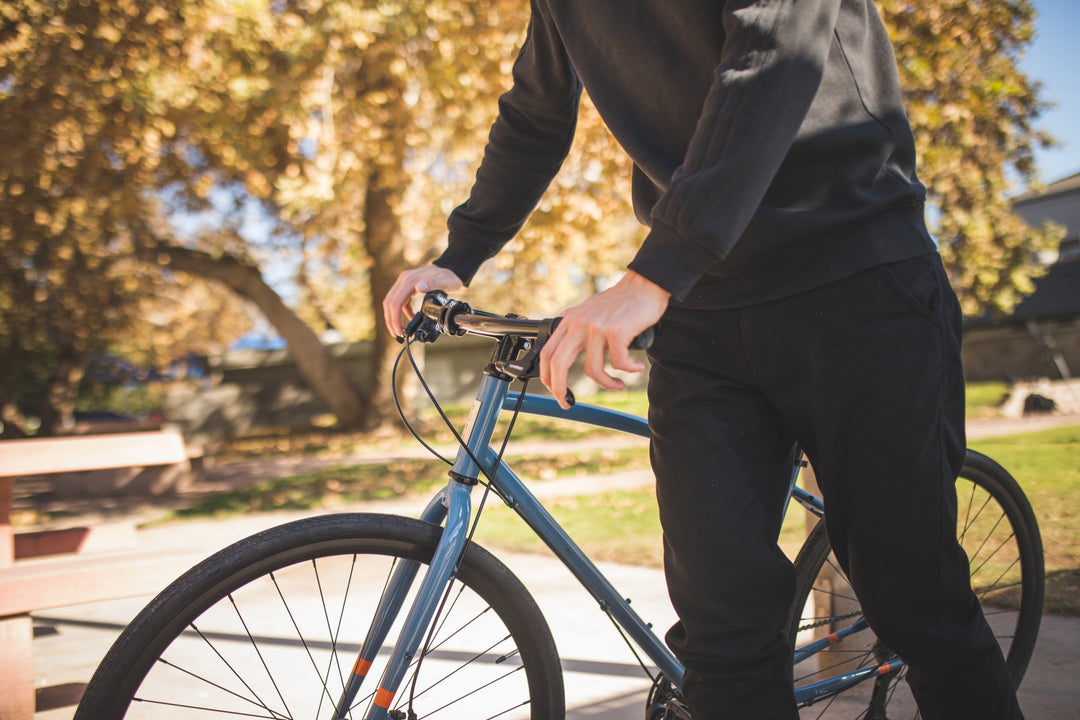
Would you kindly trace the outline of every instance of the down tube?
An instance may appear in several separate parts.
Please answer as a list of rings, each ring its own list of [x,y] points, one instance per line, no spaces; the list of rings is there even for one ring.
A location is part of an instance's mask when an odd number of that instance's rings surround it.
[[[682,679],[684,668],[635,611],[630,608],[628,600],[624,598],[550,515],[509,467],[503,462],[499,466],[494,483],[509,504],[548,546],[608,614],[617,622],[669,680],[678,685]],[[491,467],[497,458],[491,450],[484,458],[486,466]]]

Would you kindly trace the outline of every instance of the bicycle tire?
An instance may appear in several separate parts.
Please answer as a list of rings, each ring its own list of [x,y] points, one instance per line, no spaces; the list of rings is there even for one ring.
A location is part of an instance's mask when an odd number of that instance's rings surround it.
[[[110,649],[89,684],[75,716],[76,720],[117,720],[121,718],[229,716],[280,718],[330,718],[369,625],[371,614],[391,569],[399,559],[429,562],[443,530],[437,526],[402,517],[371,514],[341,514],[311,518],[279,526],[235,543],[192,568],[166,588],[135,618]],[[413,663],[392,704],[390,717],[449,718],[526,717],[535,720],[562,720],[565,702],[559,657],[549,629],[534,599],[507,567],[478,545],[470,544],[462,559],[453,588],[426,655]],[[346,717],[366,717],[375,688],[366,686]],[[367,680],[377,686],[381,653]],[[480,631],[495,631],[491,639],[477,640]],[[397,623],[386,639],[391,645],[397,637]]]
[[[1018,484],[1004,468],[984,455],[968,450],[957,483],[958,507],[958,536],[969,558],[973,586],[1006,657],[1008,667],[1017,688],[1023,678],[1035,646],[1042,614],[1045,576],[1041,538],[1031,506]],[[852,624],[861,613],[857,600],[832,555],[823,520],[817,523],[797,557],[796,594],[789,617],[788,636],[794,648],[800,632],[822,636]],[[919,717],[901,670],[868,680],[837,696],[821,698],[802,711],[802,717],[825,718],[883,718],[887,706],[890,718]],[[878,644],[871,629],[850,636],[807,661],[796,665],[794,673],[796,687],[889,660],[889,652]]]

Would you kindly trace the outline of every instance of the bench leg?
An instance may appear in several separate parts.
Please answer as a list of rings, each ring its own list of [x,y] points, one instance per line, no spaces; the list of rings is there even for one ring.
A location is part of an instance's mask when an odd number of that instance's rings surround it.
[[[14,478],[0,478],[0,568],[8,567],[13,564],[15,555],[14,532],[11,524],[10,513],[13,497]]]
[[[32,720],[35,712],[35,694],[33,672],[32,637],[33,631],[31,618],[29,614],[0,618],[0,668],[4,668],[0,675],[0,718],[15,720]]]
[[[0,618],[0,717],[4,720],[33,720],[35,704],[34,671],[32,649],[33,626],[30,614],[20,614]],[[10,520],[10,511],[14,478],[0,478],[0,569],[10,567],[14,558],[14,535]]]

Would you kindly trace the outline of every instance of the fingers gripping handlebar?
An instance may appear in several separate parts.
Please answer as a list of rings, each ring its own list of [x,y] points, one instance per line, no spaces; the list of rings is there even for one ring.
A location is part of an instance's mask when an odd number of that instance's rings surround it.
[[[558,317],[539,320],[532,320],[514,315],[499,315],[475,310],[467,303],[449,298],[441,291],[432,291],[425,294],[421,310],[412,319],[398,341],[403,342],[406,337],[423,342],[432,342],[442,333],[453,335],[475,334],[497,338],[511,336],[537,339],[540,346],[552,335],[563,318]],[[655,332],[653,328],[647,328],[630,342],[629,349],[647,350],[652,344]]]

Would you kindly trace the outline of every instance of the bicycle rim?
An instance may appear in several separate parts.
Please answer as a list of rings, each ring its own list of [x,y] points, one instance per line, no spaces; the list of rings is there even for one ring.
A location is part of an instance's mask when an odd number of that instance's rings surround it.
[[[1044,588],[1044,571],[1041,540],[1031,508],[1016,482],[1003,468],[980,454],[969,451],[956,485],[958,501],[957,536],[968,557],[972,586],[1003,651],[1014,682],[1019,686],[1033,651],[1041,618]],[[797,591],[788,633],[796,648],[851,626],[862,616],[858,601],[832,554],[822,522],[812,532],[798,560]],[[843,719],[888,717],[893,720],[920,717],[902,669],[863,682],[835,697],[826,697],[801,710],[801,718]],[[896,656],[880,644],[870,629],[855,633],[794,666],[795,688],[868,667],[877,667]]]
[[[76,718],[185,718],[190,719],[231,717],[332,719],[388,577],[402,561],[429,561],[441,530],[418,521],[376,515],[334,515],[292,523],[237,543],[192,569],[156,598],[119,638],[88,687]],[[469,547],[423,659],[415,660],[390,706],[391,717],[444,718],[562,718],[563,712],[562,683],[557,654],[542,615],[520,582],[497,560],[477,546]],[[367,718],[385,660],[405,614],[403,610],[344,718]]]

